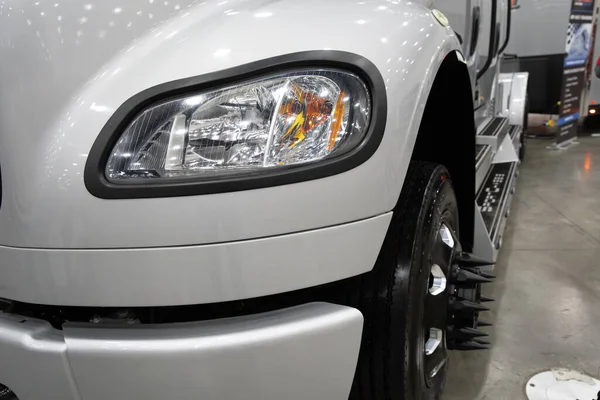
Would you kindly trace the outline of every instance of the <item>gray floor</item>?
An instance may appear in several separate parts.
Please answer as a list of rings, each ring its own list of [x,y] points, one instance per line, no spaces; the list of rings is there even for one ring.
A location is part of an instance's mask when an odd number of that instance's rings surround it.
[[[484,352],[456,353],[452,355],[448,380],[443,400],[524,399],[524,385],[531,376],[538,372],[555,367],[565,367],[581,371],[598,379],[600,373],[600,138],[587,137],[580,139],[580,144],[563,151],[546,150],[547,141],[529,141],[528,152],[518,180],[518,190],[513,202],[504,242],[496,267],[497,282],[485,288],[483,293],[497,300],[484,318],[495,324],[489,329],[494,349]]]

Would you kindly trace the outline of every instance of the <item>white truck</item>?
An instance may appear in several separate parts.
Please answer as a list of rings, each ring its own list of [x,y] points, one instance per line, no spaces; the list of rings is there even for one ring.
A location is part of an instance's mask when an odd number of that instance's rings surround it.
[[[480,284],[491,281],[490,267],[497,254],[516,179],[526,96],[527,74],[500,74],[501,54],[508,40],[510,13],[504,0],[454,0],[450,1],[244,0],[1,0],[0,7],[0,155],[1,180],[0,235],[0,399],[38,400],[177,399],[439,399],[445,378],[449,350],[487,349],[479,313],[486,310]]]

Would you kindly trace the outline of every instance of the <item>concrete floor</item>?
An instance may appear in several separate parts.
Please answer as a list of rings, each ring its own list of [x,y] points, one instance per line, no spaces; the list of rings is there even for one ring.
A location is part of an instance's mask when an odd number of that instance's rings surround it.
[[[522,165],[517,188],[505,234],[504,244],[495,267],[496,282],[484,288],[484,294],[496,299],[491,312],[483,313],[482,318],[495,324],[487,329],[491,335],[492,351],[453,353],[445,394],[442,400],[471,400],[525,399],[524,388],[528,379],[538,372],[555,367],[564,367],[578,370],[596,378],[600,377],[600,138],[587,137],[580,139],[580,144],[563,151],[547,151],[548,140],[529,140],[526,161]]]

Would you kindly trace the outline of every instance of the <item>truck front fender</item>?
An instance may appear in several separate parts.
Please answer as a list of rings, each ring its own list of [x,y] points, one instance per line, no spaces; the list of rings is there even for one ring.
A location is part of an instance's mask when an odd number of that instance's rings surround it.
[[[4,199],[0,211],[0,245],[39,248],[128,248],[208,244],[272,236],[327,227],[378,216],[391,210],[398,199],[428,96],[440,64],[449,53],[460,52],[460,45],[452,29],[439,23],[429,8],[419,2],[389,1],[350,2],[345,0],[205,1],[182,0],[175,2],[106,0],[84,4],[7,0],[0,21],[2,63],[0,69],[0,158]],[[126,200],[108,200],[95,197],[87,189],[82,176],[91,147],[115,110],[138,93],[164,83],[210,73],[292,53],[330,50],[354,53],[369,60],[377,67],[385,83],[387,99],[387,117],[382,141],[372,156],[359,166],[339,174],[289,185],[219,194]]]

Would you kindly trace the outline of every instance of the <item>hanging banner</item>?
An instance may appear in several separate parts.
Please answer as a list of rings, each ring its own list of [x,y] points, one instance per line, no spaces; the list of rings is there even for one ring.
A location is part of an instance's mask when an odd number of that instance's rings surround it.
[[[558,123],[559,127],[556,138],[556,146],[577,137],[579,115],[582,96],[585,85],[587,63],[592,52],[592,33],[594,13],[594,0],[573,0],[570,15],[565,48],[566,55],[564,63],[560,110]]]

